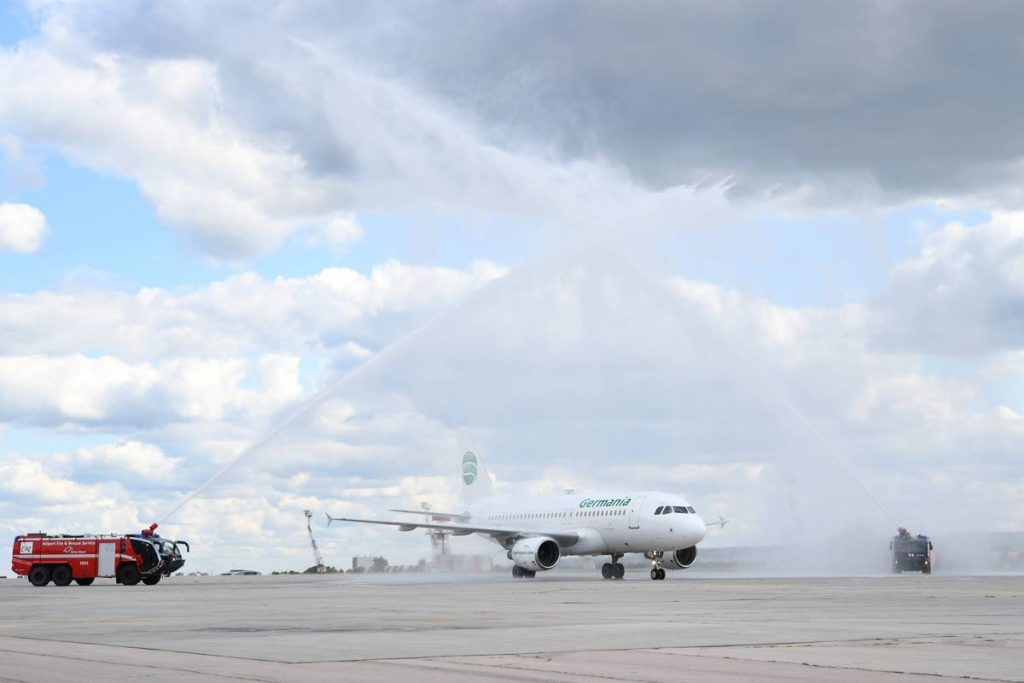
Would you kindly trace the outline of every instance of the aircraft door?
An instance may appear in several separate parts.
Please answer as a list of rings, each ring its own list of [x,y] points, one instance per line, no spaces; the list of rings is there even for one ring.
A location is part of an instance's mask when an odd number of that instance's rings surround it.
[[[103,542],[98,544],[98,568],[97,575],[105,577],[111,577],[115,575],[115,542]]]
[[[643,504],[644,498],[637,498],[632,501],[629,512],[629,529],[639,529],[639,514]]]

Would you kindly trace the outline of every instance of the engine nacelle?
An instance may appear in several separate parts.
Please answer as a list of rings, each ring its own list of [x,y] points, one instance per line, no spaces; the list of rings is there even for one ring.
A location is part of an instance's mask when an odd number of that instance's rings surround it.
[[[697,556],[697,546],[691,546],[691,547],[674,551],[664,562],[665,567],[673,570],[689,568],[694,562]]]
[[[560,558],[560,549],[558,543],[549,537],[538,536],[521,539],[514,544],[510,552],[511,558],[517,566],[531,571],[546,570],[552,569],[557,563]]]

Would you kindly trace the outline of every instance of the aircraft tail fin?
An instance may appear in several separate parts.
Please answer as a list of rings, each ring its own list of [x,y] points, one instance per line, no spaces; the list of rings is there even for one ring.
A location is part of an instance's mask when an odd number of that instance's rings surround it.
[[[462,482],[462,491],[464,502],[468,504],[494,496],[492,481],[471,435],[467,429],[460,429],[458,435],[458,440],[460,452],[460,474]]]

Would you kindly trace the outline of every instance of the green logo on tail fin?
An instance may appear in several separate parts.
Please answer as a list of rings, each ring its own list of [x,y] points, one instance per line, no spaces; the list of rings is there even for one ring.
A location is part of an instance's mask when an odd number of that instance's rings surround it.
[[[478,470],[478,463],[476,455],[472,452],[466,452],[463,457],[463,463],[462,467],[463,475],[463,479],[466,485],[472,485],[477,478]]]

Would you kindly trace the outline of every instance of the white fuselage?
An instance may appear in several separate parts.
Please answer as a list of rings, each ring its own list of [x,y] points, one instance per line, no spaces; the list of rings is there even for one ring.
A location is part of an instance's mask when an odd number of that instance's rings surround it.
[[[539,534],[572,532],[579,536],[579,542],[561,548],[564,555],[597,555],[663,551],[668,552],[694,546],[704,538],[706,531],[704,522],[688,503],[677,495],[652,491],[643,492],[548,496],[528,499],[489,499],[476,503],[468,511],[467,524],[498,529],[502,528],[531,530]],[[672,511],[662,514],[654,514],[669,505]]]

